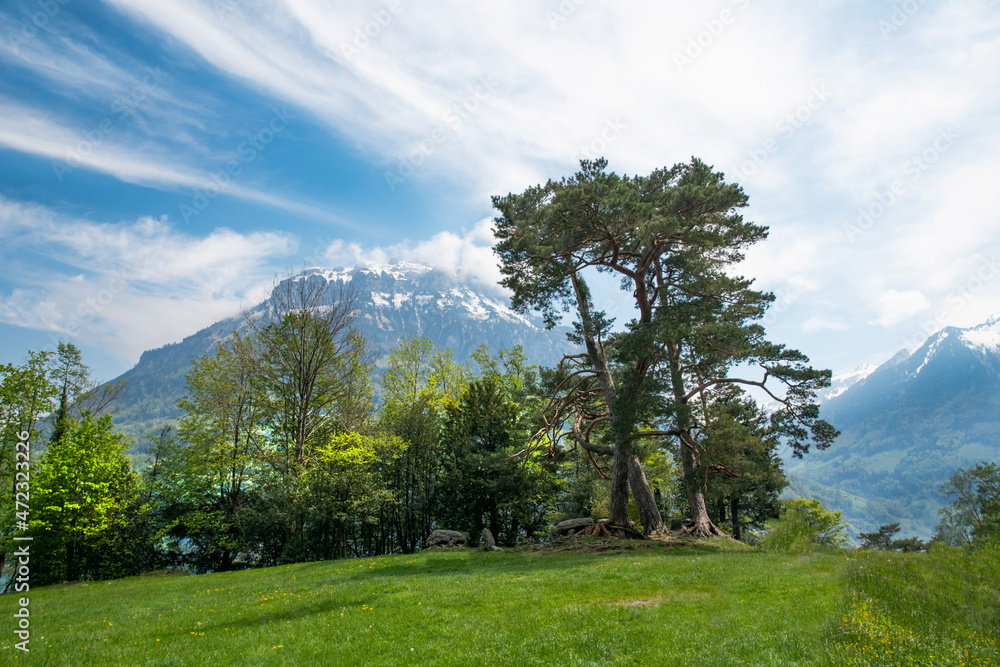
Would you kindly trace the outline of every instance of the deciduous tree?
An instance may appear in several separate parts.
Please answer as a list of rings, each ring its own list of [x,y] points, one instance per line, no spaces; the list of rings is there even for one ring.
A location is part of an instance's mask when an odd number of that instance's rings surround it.
[[[401,439],[405,446],[397,457],[382,462],[388,482],[395,495],[395,503],[386,506],[383,522],[397,545],[405,553],[413,553],[433,529],[442,475],[441,463],[443,456],[440,437],[448,406],[456,405],[469,378],[469,369],[454,362],[450,350],[437,350],[427,337],[414,337],[402,341],[389,355],[381,378],[382,406],[379,427],[387,433]]]
[[[185,414],[180,421],[178,436],[154,451],[160,470],[160,499],[167,507],[170,522],[163,529],[176,537],[189,539],[198,545],[198,568],[224,571],[232,568],[236,557],[247,549],[239,527],[240,516],[249,502],[247,491],[260,472],[262,451],[266,442],[266,426],[270,405],[259,370],[261,355],[253,340],[236,333],[231,340],[222,342],[210,353],[195,361],[187,375],[187,395],[178,404]]]
[[[30,488],[31,458],[41,450],[38,446],[38,424],[53,409],[53,401],[57,395],[57,389],[49,380],[49,366],[52,352],[29,352],[27,361],[19,366],[8,364],[0,366],[0,490],[0,570],[6,566],[6,557],[13,547],[12,537],[16,531],[16,497],[18,490],[18,482],[22,483],[21,489]],[[26,442],[28,449],[19,459],[16,454],[19,442]],[[13,576],[7,579],[8,588],[13,582]]]
[[[275,399],[271,425],[278,450],[270,463],[278,469],[297,474],[304,469],[316,447],[326,443],[334,434],[359,428],[372,413],[371,362],[364,339],[351,327],[355,314],[353,293],[342,285],[333,286],[322,280],[298,277],[281,281],[275,288],[262,313],[247,315],[246,321],[260,350],[261,360],[259,369],[267,392]]]
[[[352,292],[341,284],[333,285],[318,277],[301,276],[284,280],[275,287],[263,311],[247,313],[246,322],[261,352],[259,369],[271,406],[268,423],[270,442],[262,457],[272,471],[261,490],[264,511],[284,525],[282,561],[302,559],[308,551],[308,538],[302,531],[308,512],[308,489],[305,476],[317,452],[334,438],[346,432],[363,430],[373,413],[371,374],[373,364],[364,339],[351,325],[356,314]]]
[[[97,544],[108,539],[110,534],[123,528],[133,521],[139,521],[144,510],[139,503],[139,477],[132,469],[127,453],[130,445],[125,437],[114,431],[110,416],[95,417],[86,411],[81,418],[66,420],[61,437],[52,442],[38,463],[38,471],[32,483],[32,527],[38,537],[45,542],[46,566],[42,572],[48,580],[75,580],[83,576],[119,576],[123,573],[95,572],[87,563],[95,556],[101,556]]]
[[[937,527],[938,538],[949,544],[968,547],[1000,541],[1000,468],[995,463],[984,462],[968,469],[958,469],[941,489],[941,493],[947,498],[951,498],[951,503],[940,510],[941,523]]]

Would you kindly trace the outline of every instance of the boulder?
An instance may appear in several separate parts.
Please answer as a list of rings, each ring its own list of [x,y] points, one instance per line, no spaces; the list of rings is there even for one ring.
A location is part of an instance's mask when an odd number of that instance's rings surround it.
[[[495,540],[490,530],[485,528],[482,530],[483,546],[483,551],[502,551],[502,549],[496,546]]]
[[[552,535],[556,538],[575,534],[588,527],[594,525],[594,519],[589,517],[565,520],[552,527]]]
[[[428,537],[425,543],[426,547],[430,548],[435,547],[452,547],[456,546],[465,547],[468,540],[468,534],[459,532],[447,530],[434,530]]]

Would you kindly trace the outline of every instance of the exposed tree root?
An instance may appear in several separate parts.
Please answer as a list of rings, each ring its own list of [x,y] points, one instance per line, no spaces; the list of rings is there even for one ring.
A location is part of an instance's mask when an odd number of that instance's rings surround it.
[[[712,537],[729,537],[709,520],[700,524],[690,520],[684,522],[682,530],[685,532],[698,539]]]
[[[599,521],[575,534],[578,536],[601,537],[615,537],[642,540],[647,539],[641,533],[630,527],[626,527],[614,525],[606,521]]]

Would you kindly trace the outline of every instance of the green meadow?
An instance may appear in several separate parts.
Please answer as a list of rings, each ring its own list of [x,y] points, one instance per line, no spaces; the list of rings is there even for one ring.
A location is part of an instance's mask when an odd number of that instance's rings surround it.
[[[996,551],[969,552],[936,546],[928,555],[827,550],[801,554],[732,548],[725,544],[675,545],[580,541],[571,550],[521,549],[495,553],[467,550],[321,562],[198,576],[156,575],[30,590],[31,650],[27,655],[13,647],[15,596],[0,597],[0,610],[8,628],[0,634],[0,663],[41,665],[488,665],[504,664],[617,665],[977,665],[1000,664],[996,641],[1000,619],[1000,570]]]

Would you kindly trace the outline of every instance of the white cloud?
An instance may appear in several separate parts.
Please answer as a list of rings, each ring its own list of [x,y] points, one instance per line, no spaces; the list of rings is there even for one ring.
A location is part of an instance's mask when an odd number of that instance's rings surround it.
[[[141,351],[173,342],[236,312],[257,295],[248,291],[250,285],[274,273],[275,263],[285,261],[296,250],[297,241],[288,234],[277,232],[239,233],[221,228],[200,239],[177,231],[166,219],[142,218],[132,222],[109,224],[66,218],[44,207],[0,198],[0,251],[6,270],[7,296],[0,298],[0,322],[67,335],[100,347],[122,361],[134,363]]]
[[[604,147],[604,152],[625,168],[646,170],[696,154],[715,160],[738,154],[743,141],[748,147],[806,99],[818,79],[808,67],[812,28],[808,12],[772,10],[745,2],[717,2],[703,7],[648,2],[627,5],[590,1],[552,25],[550,14],[560,8],[500,1],[487,7],[456,2],[400,3],[403,9],[382,27],[375,25],[368,43],[356,53],[344,54],[381,5],[358,10],[307,0],[259,3],[219,17],[209,4],[185,0],[168,3],[113,0],[119,8],[173,36],[219,70],[307,110],[339,131],[346,131],[389,163],[410,154],[438,128],[451,139],[436,143],[420,169],[475,181],[479,197],[485,188],[519,188],[547,174],[540,168],[550,164],[573,165],[579,149],[599,140],[608,120],[621,119],[628,129]],[[448,111],[472,95],[485,77],[497,81],[496,89],[456,123],[449,122]],[[677,64],[690,42],[718,23],[724,11],[732,18],[689,65]]]
[[[925,295],[919,291],[915,290],[900,291],[892,289],[877,296],[875,303],[880,317],[870,322],[885,327],[900,323],[913,316],[924,312],[929,309],[931,305]]]
[[[836,331],[843,331],[849,329],[851,326],[835,318],[830,318],[820,315],[814,315],[804,322],[802,326],[803,330],[807,332],[812,332],[825,330]]]
[[[846,0],[818,3],[717,0],[702,3],[614,2],[608,0],[531,4],[502,0],[485,5],[448,0],[431,3],[400,0],[401,11],[378,18],[384,4],[288,0],[246,2],[109,0],[110,4],[155,31],[176,63],[188,55],[231,80],[308,116],[357,149],[377,170],[392,173],[408,161],[413,181],[433,184],[437,194],[478,201],[566,174],[581,156],[606,155],[617,172],[641,173],[697,155],[743,184],[752,198],[748,217],[771,227],[771,238],[753,251],[739,272],[758,278],[758,287],[796,296],[780,320],[799,330],[829,331],[831,308],[862,337],[866,328],[891,328],[928,309],[965,320],[992,309],[1000,281],[992,281],[960,300],[955,295],[999,248],[996,156],[1000,147],[1000,67],[1000,16],[991,0],[924,4],[891,34],[881,35],[878,24],[893,8]],[[160,135],[181,123],[174,109],[158,109],[153,141],[117,137],[82,159],[83,166],[132,182],[167,188],[201,188],[210,176],[190,154]],[[407,259],[470,272],[487,284],[498,278],[484,222],[469,231],[374,248],[363,236],[316,251],[337,263]],[[29,54],[32,71],[83,94],[85,84],[104,94],[130,83],[134,68],[85,47],[89,38],[73,42],[36,42]],[[0,145],[59,161],[79,141],[82,128],[39,106],[0,101]],[[954,124],[960,138],[852,243],[843,229],[905,172],[909,160],[933,144],[939,131]],[[246,183],[231,195],[317,218],[323,213]],[[172,106],[205,94],[189,83],[189,88],[169,91]],[[221,107],[190,105],[192,128]],[[223,253],[224,230],[200,251]],[[108,232],[95,229],[80,233],[116,247]],[[166,262],[179,275],[192,269],[181,258]],[[132,236],[161,237],[134,227]],[[84,237],[66,247],[89,248]],[[484,80],[496,82],[478,98]],[[201,256],[192,239],[184,247]],[[830,91],[818,103],[816,89]]]
[[[187,0],[165,3],[114,0],[115,6],[175,37],[216,69],[307,111],[337,131],[349,133],[393,174],[408,159],[417,179],[440,175],[460,181],[470,198],[518,190],[573,167],[582,147],[611,157],[613,170],[641,172],[698,155],[747,185],[756,207],[768,212],[773,231],[766,253],[782,260],[754,263],[766,288],[818,289],[820,271],[843,272],[858,266],[860,254],[835,249],[839,227],[900,171],[905,161],[950,122],[962,124],[965,141],[983,147],[998,125],[971,119],[996,105],[1000,81],[990,47],[998,42],[997,21],[985,5],[926,7],[886,40],[877,32],[878,10],[847,11],[848,1],[809,7],[788,1],[769,4],[721,1],[700,4],[592,2],[530,6],[502,0],[487,7],[456,2],[399,3],[400,10],[372,23],[382,5],[343,7],[313,0],[289,0],[243,5],[221,15],[211,4]],[[446,115],[471,94],[483,77],[492,77],[498,86],[453,128]],[[747,159],[766,146],[763,162],[748,174]],[[935,180],[921,181],[920,196],[936,197]],[[797,265],[787,276],[768,277],[790,262]],[[622,129],[605,138],[609,120]],[[986,205],[973,204],[972,214],[988,212]],[[430,140],[435,130],[444,131],[444,141]],[[839,197],[838,208],[828,207],[830,197]]]
[[[335,266],[344,266],[382,264],[398,261],[408,261],[427,265],[468,280],[474,281],[484,286],[495,288],[501,278],[498,261],[492,250],[495,239],[492,233],[492,219],[484,219],[461,235],[450,232],[440,232],[430,239],[416,242],[406,241],[384,247],[366,248],[357,243],[345,243],[337,239],[325,250],[324,257]]]

